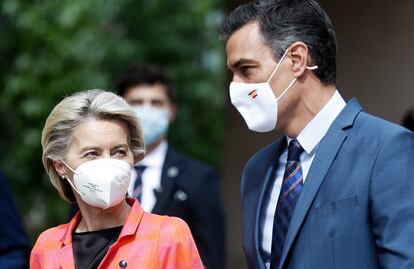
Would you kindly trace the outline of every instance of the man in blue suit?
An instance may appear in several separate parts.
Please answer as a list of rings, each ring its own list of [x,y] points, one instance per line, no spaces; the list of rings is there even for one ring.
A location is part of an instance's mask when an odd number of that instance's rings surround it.
[[[237,8],[229,16],[222,27],[221,38],[226,41],[227,63],[233,74],[233,81],[230,85],[230,100],[244,118],[249,129],[260,132],[267,132],[276,128],[285,133],[283,137],[259,151],[248,162],[242,176],[243,244],[249,268],[293,269],[414,268],[414,133],[364,112],[356,99],[345,102],[336,88],[336,39],[333,25],[324,10],[313,0],[274,0],[248,3]]]

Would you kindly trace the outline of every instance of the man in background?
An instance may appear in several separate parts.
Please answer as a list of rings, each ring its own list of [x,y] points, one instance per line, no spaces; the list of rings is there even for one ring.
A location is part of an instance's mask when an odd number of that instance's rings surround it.
[[[12,194],[6,182],[4,175],[0,171],[0,268],[15,269],[23,269],[29,267],[30,246],[22,223],[13,199]]]
[[[219,187],[219,182],[217,176],[211,168],[174,150],[167,141],[167,133],[169,125],[174,121],[176,113],[175,96],[174,87],[169,77],[158,66],[150,65],[138,65],[128,68],[120,77],[117,84],[118,94],[123,97],[132,106],[140,120],[146,146],[146,158],[135,166],[129,190],[130,195],[137,198],[144,210],[157,214],[181,217],[189,226],[194,238],[204,265],[208,268],[220,269],[225,268],[225,217]]]

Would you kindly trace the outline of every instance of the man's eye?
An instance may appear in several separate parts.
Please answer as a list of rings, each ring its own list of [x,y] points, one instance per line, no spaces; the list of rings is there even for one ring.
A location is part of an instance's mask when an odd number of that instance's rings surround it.
[[[128,101],[129,104],[133,106],[139,106],[144,104],[145,103],[141,100],[132,100]]]
[[[251,68],[253,67],[249,66],[243,66],[241,67],[240,68],[240,72],[245,76],[249,75],[251,71]]]
[[[156,107],[160,107],[164,106],[165,103],[161,100],[152,100],[151,103],[151,105]]]

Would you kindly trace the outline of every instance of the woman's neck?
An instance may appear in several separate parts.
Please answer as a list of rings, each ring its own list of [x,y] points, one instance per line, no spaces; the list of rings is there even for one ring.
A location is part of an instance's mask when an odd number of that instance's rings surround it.
[[[106,209],[95,207],[90,206],[81,201],[78,200],[78,204],[82,215],[82,218],[77,227],[75,232],[84,232],[102,230],[124,225],[131,209],[131,206],[124,200],[120,204],[110,208]]]

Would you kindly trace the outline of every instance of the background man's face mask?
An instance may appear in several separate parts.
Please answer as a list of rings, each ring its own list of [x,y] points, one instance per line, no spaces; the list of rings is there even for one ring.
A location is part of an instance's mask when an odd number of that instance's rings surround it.
[[[83,201],[89,205],[105,209],[120,204],[125,197],[131,178],[131,165],[124,161],[111,158],[103,158],[89,161],[88,161],[80,165],[74,170],[70,167],[62,160],[62,161],[74,174],[72,184],[71,180],[67,179],[72,187],[80,196]]]
[[[230,96],[232,104],[233,104],[243,117],[249,129],[258,132],[267,132],[271,131],[276,127],[278,116],[278,102],[287,92],[293,85],[298,78],[294,78],[291,82],[281,94],[278,98],[275,96],[269,83],[285,58],[288,51],[287,49],[267,81],[263,83],[249,83],[231,82],[230,87]],[[305,67],[309,70],[313,70],[318,69],[316,65],[311,67]]]
[[[157,108],[147,105],[141,106],[134,106],[133,108],[136,114],[140,121],[140,125],[143,131],[144,141],[146,145],[150,145],[160,139],[167,131],[169,123],[169,110],[162,108]]]

